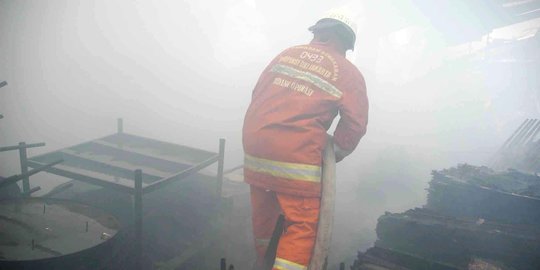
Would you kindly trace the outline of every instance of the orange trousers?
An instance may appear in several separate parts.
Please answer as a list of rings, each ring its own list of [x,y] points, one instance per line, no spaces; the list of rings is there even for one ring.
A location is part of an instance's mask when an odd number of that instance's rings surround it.
[[[263,189],[251,185],[252,220],[255,243],[258,258],[257,262],[260,267],[264,259],[264,255],[271,237],[277,220],[280,214],[283,213],[285,217],[283,232],[278,244],[276,258],[273,268],[273,270],[302,270],[306,269],[311,259],[315,241],[320,207],[320,198],[314,197],[302,197],[289,195]]]

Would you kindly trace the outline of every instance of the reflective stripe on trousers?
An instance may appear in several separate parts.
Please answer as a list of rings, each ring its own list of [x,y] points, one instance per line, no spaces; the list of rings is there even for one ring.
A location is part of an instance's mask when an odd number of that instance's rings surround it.
[[[245,167],[253,171],[287,179],[296,180],[306,181],[311,182],[320,182],[321,176],[321,167],[316,165],[305,164],[276,161],[272,160],[254,157],[247,154],[245,154]]]
[[[281,258],[277,257],[273,266],[274,269],[283,270],[305,270],[308,268],[307,267],[300,264],[295,263]]]

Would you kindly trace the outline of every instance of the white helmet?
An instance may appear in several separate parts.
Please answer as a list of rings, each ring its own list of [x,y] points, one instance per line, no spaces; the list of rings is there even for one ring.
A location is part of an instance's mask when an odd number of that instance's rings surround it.
[[[316,24],[308,28],[312,33],[316,30],[338,26],[338,25],[345,29],[345,33],[342,37],[346,40],[347,49],[354,49],[354,46],[356,39],[357,26],[349,9],[340,8],[338,9],[333,9],[328,11],[322,18],[318,20]]]

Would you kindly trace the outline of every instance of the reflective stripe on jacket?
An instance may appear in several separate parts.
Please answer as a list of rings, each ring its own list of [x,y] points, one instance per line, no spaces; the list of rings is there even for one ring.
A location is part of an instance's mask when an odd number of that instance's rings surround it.
[[[366,130],[368,113],[368,104],[364,79],[358,69],[337,52],[323,44],[313,43],[312,44],[292,47],[284,51],[275,58],[262,73],[252,94],[252,100],[245,117],[243,131],[243,143],[245,154],[244,179],[247,183],[279,192],[302,196],[320,196],[321,156],[327,137],[326,132],[330,127],[334,118],[339,114],[340,118],[334,133],[335,144],[344,152],[349,153],[353,151]]]
[[[273,269],[284,270],[305,270],[308,268],[307,267],[290,261],[277,257],[275,260],[273,267]]]

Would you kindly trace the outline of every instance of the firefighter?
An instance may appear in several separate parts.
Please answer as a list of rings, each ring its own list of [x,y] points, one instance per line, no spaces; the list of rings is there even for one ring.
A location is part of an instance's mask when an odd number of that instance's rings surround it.
[[[346,12],[334,9],[308,29],[315,35],[309,44],[288,48],[275,57],[261,74],[252,94],[252,100],[245,116],[243,131],[243,145],[245,154],[244,169],[245,182],[250,184],[253,230],[258,258],[257,263],[261,269],[265,252],[279,215],[283,214],[285,218],[283,233],[279,241],[273,269],[288,270],[307,269],[312,253],[316,236],[320,205],[322,153],[329,137],[327,132],[338,113],[340,117],[333,135],[336,157],[338,162],[353,151],[366,131],[368,120],[368,102],[364,78],[357,68],[345,58],[346,52],[353,49],[356,38],[356,27]]]

